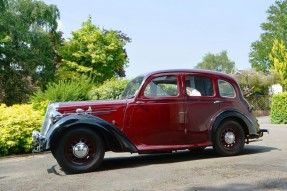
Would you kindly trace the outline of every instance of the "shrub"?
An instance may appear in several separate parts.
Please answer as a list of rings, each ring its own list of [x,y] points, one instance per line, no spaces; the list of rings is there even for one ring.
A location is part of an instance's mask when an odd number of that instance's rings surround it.
[[[273,95],[272,99],[271,110],[271,122],[277,124],[281,123],[286,124],[287,124],[287,92],[282,93]]]
[[[41,107],[39,106],[45,102],[50,101],[57,102],[74,101],[87,100],[88,98],[88,93],[92,86],[92,84],[90,84],[90,80],[89,80],[82,78],[83,79],[75,80],[77,79],[69,80],[62,80],[57,83],[50,83],[47,85],[47,89],[45,91],[39,90],[33,95],[31,99],[35,106],[36,107]]]
[[[113,78],[104,82],[103,85],[96,87],[91,90],[89,94],[90,99],[95,100],[105,100],[114,99],[118,99],[124,89],[129,81],[130,80],[124,79],[117,79]]]
[[[43,116],[41,112],[32,109],[32,105],[15,105],[8,107],[2,103],[0,106],[0,136],[1,134],[0,143],[0,156],[15,154],[20,154],[30,152],[32,143],[31,135],[33,130],[39,130],[42,124]]]

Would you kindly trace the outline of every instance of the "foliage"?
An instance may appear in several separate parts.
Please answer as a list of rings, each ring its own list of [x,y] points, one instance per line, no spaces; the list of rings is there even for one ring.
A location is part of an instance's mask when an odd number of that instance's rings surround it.
[[[128,83],[130,81],[126,79],[119,79],[113,78],[109,80],[108,80],[103,83],[103,85],[96,87],[91,90],[89,94],[91,99],[94,100],[105,100],[114,99],[118,99],[122,92]]]
[[[257,92],[263,95],[267,95],[269,90],[269,87],[274,84],[275,84],[279,81],[280,77],[280,76],[277,72],[273,71],[269,74],[264,74],[263,72],[259,72],[254,70],[248,70],[244,71],[240,71],[236,72],[233,76],[237,81],[241,89],[244,96],[244,97],[248,97]]]
[[[0,72],[0,103],[5,103],[9,105],[16,103],[26,102],[29,96],[37,86],[44,86],[47,82],[53,78],[55,71],[55,61],[56,57],[55,50],[60,35],[56,32],[57,26],[57,20],[59,17],[59,11],[55,5],[46,5],[44,2],[35,0],[1,0],[0,5],[0,61],[1,65]]]
[[[274,5],[270,6],[267,12],[268,16],[266,22],[261,24],[261,28],[264,32],[260,35],[260,40],[253,42],[251,46],[251,51],[249,55],[249,60],[253,68],[259,71],[263,71],[265,73],[269,72],[273,64],[270,60],[269,55],[272,49],[273,43],[275,39],[282,40],[286,45],[287,41],[286,31],[287,25],[287,0],[277,0]]]
[[[89,79],[82,78],[78,79],[68,80],[62,80],[57,83],[50,83],[47,85],[47,89],[43,91],[39,89],[32,97],[32,101],[34,104],[34,108],[38,108],[38,109],[46,106],[45,102],[49,101],[58,102],[75,101],[86,100],[88,99],[88,93],[92,86]]]
[[[223,51],[219,54],[213,54],[209,53],[203,57],[203,61],[195,66],[195,68],[200,69],[214,70],[216,71],[223,72],[229,74],[233,73],[235,69],[235,64],[234,62],[229,60],[228,56],[226,51]]]
[[[269,55],[270,61],[273,63],[271,67],[271,70],[273,70],[277,72],[281,75],[281,84],[286,90],[287,88],[287,51],[286,46],[285,46],[283,41],[281,40],[275,40],[273,44],[272,50],[270,54]]]
[[[281,124],[279,123],[287,124],[287,92],[285,92],[278,94],[274,94],[272,98],[271,111],[271,122],[275,124]]]
[[[39,130],[42,124],[43,116],[41,112],[33,110],[31,105],[15,105],[8,107],[2,103],[0,106],[0,114],[1,112],[0,119],[0,156],[7,155],[24,153],[31,152],[31,148],[32,144],[31,135],[33,130]]]
[[[125,76],[124,69],[128,62],[127,54],[124,48],[127,42],[131,40],[122,33],[112,30],[108,31],[100,28],[92,24],[91,18],[89,18],[88,21],[82,24],[82,28],[72,33],[72,40],[65,42],[63,46],[60,50],[60,54],[62,58],[62,62],[59,69],[58,76],[61,79],[65,79],[78,78],[78,76],[84,75],[93,78],[95,83],[99,84],[110,78],[119,76],[124,77]]]

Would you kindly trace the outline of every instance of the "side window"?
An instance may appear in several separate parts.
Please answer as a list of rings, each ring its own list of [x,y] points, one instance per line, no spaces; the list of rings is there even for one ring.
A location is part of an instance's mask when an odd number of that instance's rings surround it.
[[[214,92],[212,80],[211,78],[202,76],[197,76],[189,75],[187,76],[186,77],[186,92],[188,96],[213,96],[214,94]]]
[[[172,76],[166,75],[168,76],[163,76],[157,77],[151,80],[144,90],[144,95],[147,97],[158,97],[173,96],[177,96],[178,94],[177,76]]]
[[[230,83],[223,80],[218,80],[219,92],[222,97],[234,98],[236,94],[234,89],[232,85]]]

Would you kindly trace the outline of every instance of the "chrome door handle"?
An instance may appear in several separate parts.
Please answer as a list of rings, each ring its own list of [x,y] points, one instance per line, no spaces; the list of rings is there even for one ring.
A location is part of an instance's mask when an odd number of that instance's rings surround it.
[[[146,103],[142,101],[137,101],[136,104],[140,105]]]
[[[214,104],[221,103],[223,101],[214,101]]]

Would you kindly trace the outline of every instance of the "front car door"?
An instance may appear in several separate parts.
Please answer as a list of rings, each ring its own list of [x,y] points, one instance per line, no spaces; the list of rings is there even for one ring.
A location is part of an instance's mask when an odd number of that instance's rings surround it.
[[[168,149],[172,145],[177,145],[184,144],[184,137],[185,119],[183,103],[183,95],[180,90],[182,85],[181,74],[167,73],[152,76],[147,79],[138,96],[133,103],[129,104],[128,110],[133,110],[131,115],[129,127],[125,130],[128,135],[137,146],[141,150]]]

